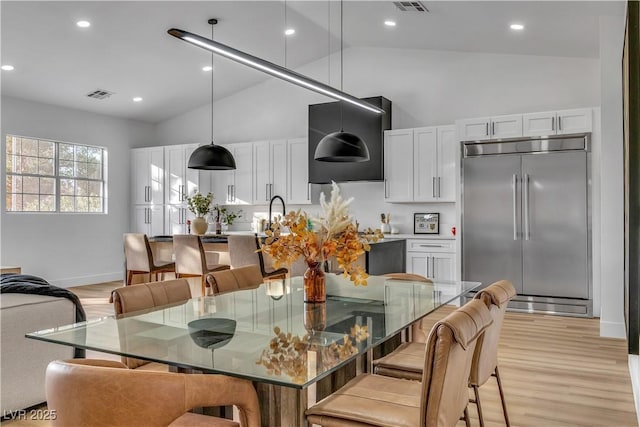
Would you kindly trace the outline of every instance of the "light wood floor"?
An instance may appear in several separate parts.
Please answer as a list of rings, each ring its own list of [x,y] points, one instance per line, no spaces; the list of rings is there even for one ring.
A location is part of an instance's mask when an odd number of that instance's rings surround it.
[[[630,427],[638,426],[630,381],[625,340],[599,338],[599,320],[516,313],[507,313],[502,332],[499,356],[499,364],[512,426],[531,427],[577,426]],[[108,304],[109,293],[114,288],[122,285],[120,281],[70,288],[80,297],[89,318],[101,317],[113,313],[112,306]],[[498,392],[494,380],[490,379],[480,390],[486,427],[504,426]],[[34,427],[50,426],[47,422],[31,422],[5,421],[3,425]],[[474,404],[469,405],[473,426],[479,426]]]

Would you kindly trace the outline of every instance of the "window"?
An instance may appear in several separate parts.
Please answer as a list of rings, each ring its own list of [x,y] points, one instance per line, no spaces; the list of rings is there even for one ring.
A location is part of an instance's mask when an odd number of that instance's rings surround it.
[[[7,135],[6,140],[6,211],[11,212],[22,212],[105,213],[105,184],[106,150],[100,147]]]

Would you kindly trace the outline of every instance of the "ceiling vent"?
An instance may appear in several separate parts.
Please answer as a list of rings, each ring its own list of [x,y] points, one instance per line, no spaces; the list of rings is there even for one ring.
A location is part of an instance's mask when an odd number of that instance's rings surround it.
[[[422,2],[418,1],[396,1],[398,2],[393,2],[400,11],[407,12],[429,12]]]
[[[102,100],[108,98],[115,93],[106,90],[98,89],[87,94],[86,96],[92,98]]]

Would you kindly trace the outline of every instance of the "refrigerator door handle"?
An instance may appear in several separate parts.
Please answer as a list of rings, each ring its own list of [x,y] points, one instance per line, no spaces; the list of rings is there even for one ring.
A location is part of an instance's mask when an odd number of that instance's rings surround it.
[[[517,216],[517,183],[518,179],[517,174],[512,174],[512,204],[513,226],[513,240],[516,241],[518,240],[518,232],[517,225],[518,227]]]
[[[530,240],[530,232],[529,209],[529,175],[525,173],[523,180],[523,199],[524,221],[524,240]]]

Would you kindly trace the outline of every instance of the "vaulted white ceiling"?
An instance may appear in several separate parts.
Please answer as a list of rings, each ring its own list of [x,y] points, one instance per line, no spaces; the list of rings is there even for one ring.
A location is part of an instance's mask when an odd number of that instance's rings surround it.
[[[14,71],[1,71],[2,93],[11,96],[95,112],[151,122],[161,121],[207,103],[210,98],[210,74],[200,69],[211,62],[211,54],[168,35],[166,30],[175,27],[210,37],[211,29],[206,20],[214,17],[219,19],[214,38],[218,41],[281,65],[285,58],[285,3],[281,1],[85,1],[1,1],[1,63],[15,66]],[[400,12],[391,1],[348,1],[344,3],[344,47],[375,46],[397,48],[451,50],[477,52],[583,57],[599,57],[599,16],[624,14],[624,1],[517,1],[423,2],[430,13]],[[286,1],[287,26],[297,29],[295,35],[287,37],[287,66],[292,68],[321,58],[339,49],[340,2],[335,1]],[[220,57],[214,57],[215,96],[218,100],[270,77]],[[106,100],[87,99],[86,94],[98,88],[116,92]],[[513,21],[525,24],[525,31],[515,32],[508,28]],[[91,21],[91,28],[80,29],[74,24],[81,19]],[[391,28],[382,25],[385,19],[394,19],[398,26]],[[132,103],[133,96],[143,96],[143,102]]]

